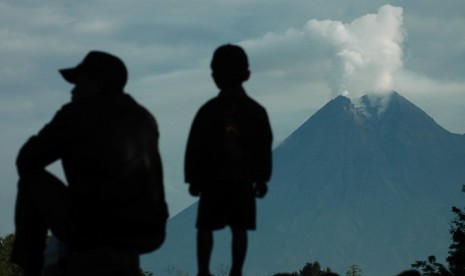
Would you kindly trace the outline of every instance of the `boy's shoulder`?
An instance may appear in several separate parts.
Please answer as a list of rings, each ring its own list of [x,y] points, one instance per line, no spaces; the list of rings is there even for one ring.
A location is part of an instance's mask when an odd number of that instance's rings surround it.
[[[213,118],[221,115],[227,110],[235,109],[244,114],[248,114],[254,117],[258,116],[259,117],[267,118],[267,112],[265,108],[257,101],[246,94],[244,94],[239,97],[223,97],[221,94],[208,100],[200,107],[197,113],[197,118]]]
[[[220,107],[220,103],[217,96],[206,101],[199,109],[198,113],[206,113],[213,112],[218,109],[219,105]]]

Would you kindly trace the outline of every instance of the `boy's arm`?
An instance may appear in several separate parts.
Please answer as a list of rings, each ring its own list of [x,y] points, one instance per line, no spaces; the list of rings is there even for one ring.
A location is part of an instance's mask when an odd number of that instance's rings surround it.
[[[187,143],[185,155],[184,170],[185,177],[185,181],[189,186],[189,193],[194,196],[198,196],[200,193],[200,185],[202,165],[201,159],[204,145],[203,146],[205,138],[203,134],[202,120],[202,114],[201,109],[194,119],[192,124]]]
[[[264,111],[261,119],[262,119],[260,132],[260,136],[261,140],[259,143],[260,147],[259,158],[257,168],[258,170],[255,183],[255,195],[259,198],[263,198],[266,194],[268,190],[267,183],[271,179],[272,165],[272,133],[271,128],[268,117],[266,111]]]
[[[270,180],[272,172],[272,141],[273,137],[271,128],[269,120],[265,110],[263,115],[262,120],[260,132],[261,132],[260,136],[261,138],[260,145],[259,160],[258,169],[257,182],[262,182],[266,183]]]

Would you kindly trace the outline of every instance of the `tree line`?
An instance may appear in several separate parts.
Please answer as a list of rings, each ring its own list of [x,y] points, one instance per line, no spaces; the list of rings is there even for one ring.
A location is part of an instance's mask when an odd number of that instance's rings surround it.
[[[452,207],[452,211],[455,216],[451,223],[450,233],[452,238],[452,243],[449,247],[448,255],[446,259],[447,265],[438,262],[434,255],[429,256],[426,260],[417,261],[412,264],[412,268],[419,270],[423,276],[465,276],[465,207],[463,210],[456,207]],[[4,237],[0,236],[0,276],[24,276],[21,268],[10,262],[9,259],[14,239],[14,235],[10,234]],[[293,272],[281,272],[273,274],[272,276],[333,276],[338,274],[332,272],[330,268],[321,269],[320,265],[317,261],[306,263],[299,271]],[[346,272],[345,276],[362,276],[364,271],[356,264],[350,266]],[[140,276],[152,276],[153,273],[140,270]]]
[[[456,207],[452,207],[452,211],[456,217],[452,220],[449,232],[452,238],[452,244],[449,246],[448,257],[446,258],[447,266],[437,261],[434,255],[429,256],[425,261],[417,261],[411,266],[422,271],[423,275],[428,276],[465,276],[465,208],[462,210]]]

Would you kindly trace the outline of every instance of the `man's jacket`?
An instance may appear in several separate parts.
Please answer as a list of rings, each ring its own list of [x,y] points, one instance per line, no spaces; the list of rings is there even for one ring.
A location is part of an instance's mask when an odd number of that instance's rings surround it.
[[[89,229],[96,235],[100,235],[106,239],[127,239],[152,235],[154,231],[159,231],[164,228],[168,215],[164,194],[162,168],[158,147],[159,134],[155,119],[148,111],[137,103],[128,94],[120,93],[112,96],[104,95],[78,100],[65,105],[56,114],[52,121],[45,126],[37,135],[30,138],[20,151],[17,161],[17,165],[20,176],[27,176],[44,169],[49,164],[60,159],[62,163],[70,195],[69,217],[73,224],[84,229]]]

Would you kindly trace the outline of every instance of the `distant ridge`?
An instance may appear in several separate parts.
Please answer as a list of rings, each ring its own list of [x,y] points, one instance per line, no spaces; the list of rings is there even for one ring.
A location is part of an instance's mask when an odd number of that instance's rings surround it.
[[[319,261],[322,266],[328,266],[341,275],[345,274],[348,266],[358,264],[366,275],[393,275],[409,268],[411,263],[433,254],[441,258],[445,256],[450,245],[449,222],[452,218],[451,207],[463,205],[465,194],[460,192],[465,179],[465,136],[451,133],[440,126],[422,110],[396,92],[384,96],[366,95],[353,101],[340,95],[329,102],[305,122],[274,150],[274,172],[268,197],[258,202],[258,226],[256,232],[251,233],[246,268],[248,276],[270,275],[275,272],[289,272],[299,270],[306,262]],[[196,203],[170,220],[167,241],[160,251],[144,256],[142,263],[144,270],[155,272],[155,275],[169,275],[166,270],[170,265],[195,275],[195,229]],[[224,231],[215,235],[212,270],[230,263],[229,243],[230,239],[229,231]]]

